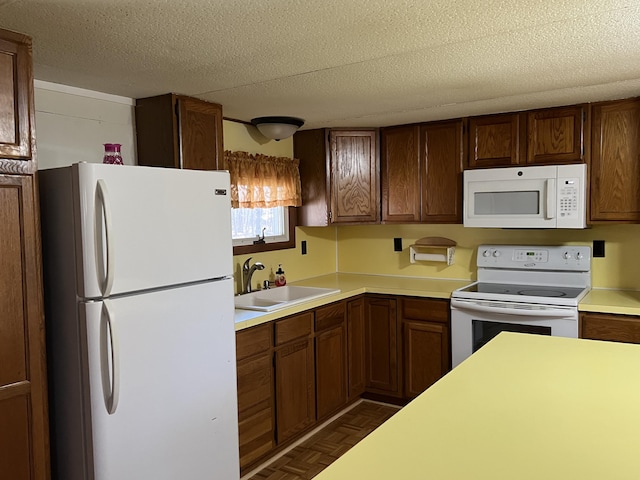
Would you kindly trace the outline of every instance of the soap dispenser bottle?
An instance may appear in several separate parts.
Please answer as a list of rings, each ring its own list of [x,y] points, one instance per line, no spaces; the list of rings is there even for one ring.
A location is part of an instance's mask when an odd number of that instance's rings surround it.
[[[286,282],[285,273],[283,269],[281,264],[279,264],[275,277],[275,284],[277,287],[286,285]]]

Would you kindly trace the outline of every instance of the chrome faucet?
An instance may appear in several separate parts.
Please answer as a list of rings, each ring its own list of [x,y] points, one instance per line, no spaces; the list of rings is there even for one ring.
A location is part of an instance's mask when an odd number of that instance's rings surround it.
[[[243,294],[249,293],[252,291],[251,282],[253,273],[257,270],[262,270],[265,268],[263,264],[259,262],[255,262],[251,267],[250,263],[252,256],[244,262],[242,270],[243,278]]]

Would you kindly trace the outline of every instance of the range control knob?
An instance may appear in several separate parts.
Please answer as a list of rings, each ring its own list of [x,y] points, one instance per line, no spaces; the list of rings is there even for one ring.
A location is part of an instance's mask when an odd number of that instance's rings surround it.
[[[493,257],[497,257],[496,258],[500,256],[501,255],[500,251],[496,250],[493,253]]]
[[[574,257],[578,260],[580,260],[584,258],[583,254],[581,252],[577,252],[579,253],[576,253],[576,257]]]
[[[570,252],[564,252],[562,256],[563,258],[567,260],[572,258],[572,256]]]
[[[482,254],[484,258],[485,257],[489,257],[491,254],[492,253],[488,250],[484,250]]]

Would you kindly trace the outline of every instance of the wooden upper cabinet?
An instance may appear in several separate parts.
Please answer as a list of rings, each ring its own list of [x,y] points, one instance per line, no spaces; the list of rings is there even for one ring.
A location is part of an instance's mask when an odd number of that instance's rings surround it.
[[[421,142],[421,221],[429,223],[462,223],[462,172],[465,151],[464,147],[463,120],[424,123],[420,128]]]
[[[536,110],[531,111],[482,116],[469,118],[469,145],[468,160],[465,167],[471,169],[477,168],[504,167],[523,165],[534,165],[584,163],[588,158],[589,148],[585,140],[589,135],[589,111],[586,105],[571,106]]]
[[[377,132],[372,130],[331,130],[329,134],[331,175],[331,223],[375,223],[379,221],[379,174],[377,156]]]
[[[420,221],[421,200],[420,193],[421,180],[420,175],[420,125],[406,125],[406,126],[383,128],[381,132],[381,179],[382,201],[382,221],[405,223]]]
[[[517,165],[524,161],[526,141],[525,128],[526,124],[525,117],[519,113],[504,114],[473,117],[469,118],[469,147],[467,168],[505,167]]]
[[[300,160],[300,173],[302,188],[302,207],[300,208],[298,220],[301,226],[325,226],[338,223],[379,223],[379,166],[377,140],[377,130],[340,130],[318,129],[298,132],[294,135],[294,157]]]
[[[0,30],[0,113],[0,172],[22,174],[33,173],[36,169],[35,162],[32,158],[35,147],[35,130],[33,88],[32,57],[31,39],[27,36],[4,30]]]
[[[584,138],[586,129],[588,133],[588,109],[586,105],[571,106],[545,109],[527,112],[527,164],[550,164],[585,163],[585,145]]]
[[[462,205],[462,171],[465,154],[463,120],[454,120],[385,128],[381,132],[382,158],[382,222],[387,223],[408,223],[412,222],[435,223],[461,223]]]
[[[222,129],[222,109],[221,105],[189,97],[172,94],[146,98],[136,100],[136,125],[138,165],[205,170],[224,169],[223,161],[224,157]]]
[[[593,104],[592,111],[593,118],[590,185],[590,220],[594,222],[607,221],[630,222],[640,222],[640,98]]]

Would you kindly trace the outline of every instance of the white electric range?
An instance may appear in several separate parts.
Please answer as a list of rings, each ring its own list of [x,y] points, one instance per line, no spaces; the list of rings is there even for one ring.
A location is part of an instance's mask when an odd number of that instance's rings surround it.
[[[477,252],[478,281],[454,291],[451,298],[452,346],[452,367],[456,366],[500,332],[509,331],[578,338],[578,303],[591,289],[591,249],[587,246],[531,246],[509,245],[480,245]]]

